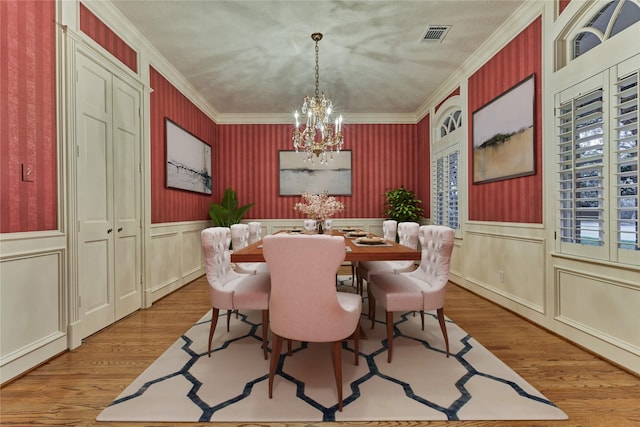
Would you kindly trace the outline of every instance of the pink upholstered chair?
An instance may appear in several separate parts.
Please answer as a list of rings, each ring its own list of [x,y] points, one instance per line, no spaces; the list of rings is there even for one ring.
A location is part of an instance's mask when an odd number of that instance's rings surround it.
[[[395,220],[387,220],[383,221],[383,236],[385,240],[394,241],[395,243],[397,232],[397,228],[398,222]]]
[[[303,222],[303,227],[305,231],[313,231],[317,229],[316,220],[310,219],[305,219]]]
[[[332,342],[332,357],[338,394],[338,408],[342,411],[342,379],[341,342],[353,334],[354,342],[355,364],[358,365],[359,349],[359,319],[361,314],[362,304],[360,296],[353,294],[335,291],[335,275],[345,257],[345,245],[343,236],[315,235],[296,235],[278,234],[267,236],[263,239],[263,252],[270,269],[271,279],[270,310],[270,326],[273,336],[272,359],[269,376],[269,395],[271,399],[275,372],[278,365],[283,338],[306,342]]]
[[[248,242],[249,245],[261,240],[262,236],[262,226],[261,222],[254,221],[252,222],[248,222],[248,227],[249,231]]]
[[[399,274],[389,273],[372,275],[368,284],[369,312],[372,322],[372,330],[375,325],[375,306],[377,301],[384,307],[386,314],[386,323],[388,342],[388,362],[392,361],[393,325],[393,312],[400,311],[420,311],[423,331],[424,329],[424,311],[431,310],[436,310],[445,343],[447,357],[449,357],[449,346],[444,315],[445,291],[449,276],[451,255],[454,242],[454,230],[445,226],[428,225],[420,227],[419,236],[421,247],[421,261],[419,267],[413,271]]]
[[[391,260],[387,261],[363,261],[359,262],[356,268],[357,286],[359,294],[363,294],[363,280],[366,280],[368,285],[371,276],[375,274],[408,272],[415,268],[414,261],[394,261]],[[417,249],[418,243],[419,224],[414,222],[402,222],[397,225],[397,232],[399,239],[399,244],[413,249]],[[395,241],[395,233],[393,239],[389,239],[385,236],[385,240],[391,240]]]
[[[250,244],[249,240],[250,236],[250,225],[243,223],[239,223],[230,225],[232,247],[234,251],[242,249]],[[253,263],[235,263],[235,270],[240,273],[247,274],[263,273],[268,274],[269,272],[267,264],[259,262]]]
[[[270,277],[266,274],[257,274],[253,275],[236,273],[231,267],[229,247],[230,239],[230,230],[226,227],[211,227],[204,229],[201,233],[201,239],[205,260],[206,275],[210,286],[210,296],[212,308],[212,316],[208,344],[208,352],[210,357],[213,335],[219,315],[219,310],[227,310],[227,332],[229,328],[229,318],[232,310],[262,310],[262,334],[264,359],[267,360],[268,312],[268,303],[270,284]]]

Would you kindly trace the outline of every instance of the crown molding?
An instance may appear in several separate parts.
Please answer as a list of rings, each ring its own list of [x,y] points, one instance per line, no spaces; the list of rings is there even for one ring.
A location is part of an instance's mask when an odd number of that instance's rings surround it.
[[[232,114],[219,114],[216,124],[289,124],[293,127],[293,119],[291,114],[247,114],[236,113]],[[344,114],[344,121],[345,125],[354,124],[416,124],[417,120],[415,114],[369,114],[363,113],[361,114]]]

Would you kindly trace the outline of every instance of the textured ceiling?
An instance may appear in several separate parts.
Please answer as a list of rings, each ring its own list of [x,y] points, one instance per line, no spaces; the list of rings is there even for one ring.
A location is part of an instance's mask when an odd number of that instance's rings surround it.
[[[333,1],[219,1],[113,0],[111,1],[220,114],[287,114],[300,108],[304,95],[314,93],[314,43],[309,35],[321,31],[325,37],[319,43],[320,88],[334,103],[337,110],[349,114],[415,114],[434,91],[521,5],[524,1]],[[421,42],[428,25],[452,25],[443,42]]]

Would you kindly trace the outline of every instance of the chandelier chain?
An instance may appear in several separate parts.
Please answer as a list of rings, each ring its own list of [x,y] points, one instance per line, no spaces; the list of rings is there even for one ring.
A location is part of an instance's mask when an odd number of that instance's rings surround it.
[[[316,39],[315,44],[315,95],[316,99],[319,99],[319,51],[318,42]]]

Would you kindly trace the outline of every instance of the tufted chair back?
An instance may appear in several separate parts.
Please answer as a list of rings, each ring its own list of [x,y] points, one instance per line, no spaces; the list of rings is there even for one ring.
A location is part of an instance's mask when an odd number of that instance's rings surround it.
[[[408,247],[417,251],[419,238],[419,231],[420,227],[418,223],[414,222],[402,222],[397,225],[397,232],[399,240],[399,244]],[[407,271],[409,271],[414,268],[414,261],[393,261],[392,264],[393,268],[396,273]]]
[[[230,230],[226,227],[211,227],[204,229],[201,233],[201,239],[205,261],[205,269],[207,278],[211,288],[211,300],[217,307],[226,309],[231,308],[232,304],[233,289],[225,289],[225,284],[242,277],[231,268],[229,245],[230,241]]]
[[[249,224],[239,223],[237,224],[233,224],[230,226],[231,238],[232,246],[233,250],[237,250],[242,249],[248,245],[249,237]]]
[[[429,290],[430,296],[429,305],[424,307],[425,310],[438,308],[444,306],[444,292],[434,292],[444,288],[448,280],[450,268],[450,263],[454,240],[455,231],[447,226],[432,225],[420,226],[419,236],[421,247],[421,261],[419,267],[414,271],[408,274],[422,281]],[[438,298],[433,299],[434,293],[438,295]]]
[[[306,231],[312,231],[316,229],[316,221],[312,219],[305,219],[303,223],[304,229]]]
[[[414,250],[418,248],[419,235],[420,225],[415,222],[402,222],[398,224],[397,229],[399,240],[399,244],[410,248]]]
[[[248,240],[248,244],[252,244],[262,239],[262,227],[261,222],[249,222],[248,225],[249,233]]]
[[[394,241],[396,240],[397,228],[398,222],[395,220],[385,220],[382,225],[383,229],[383,236],[385,240]]]

